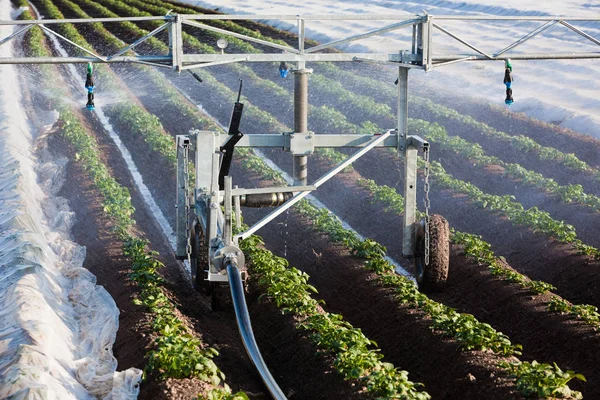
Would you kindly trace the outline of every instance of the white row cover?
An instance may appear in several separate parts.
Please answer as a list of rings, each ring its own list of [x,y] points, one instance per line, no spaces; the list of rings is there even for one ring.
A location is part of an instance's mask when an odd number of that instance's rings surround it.
[[[64,199],[56,196],[64,178],[65,160],[51,161],[43,145],[44,139],[38,137],[40,130],[29,125],[21,101],[19,80],[24,72],[17,73],[14,66],[1,66],[0,71],[0,398],[28,399],[134,399],[138,396],[141,371],[134,368],[116,373],[117,362],[113,355],[112,348],[118,327],[119,312],[114,301],[104,288],[97,285],[95,276],[82,267],[86,250],[69,239],[75,216]],[[0,19],[10,19],[10,1],[0,1]],[[0,57],[12,56],[10,46],[1,46]],[[1,27],[0,38],[11,33],[7,27]]]

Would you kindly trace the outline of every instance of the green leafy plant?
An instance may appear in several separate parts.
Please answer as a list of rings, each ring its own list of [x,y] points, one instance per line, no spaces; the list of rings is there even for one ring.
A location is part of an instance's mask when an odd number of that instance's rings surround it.
[[[569,388],[568,382],[575,378],[586,382],[585,377],[570,370],[566,371],[562,371],[555,363],[551,365],[547,364],[543,364],[533,361],[534,362],[502,363],[502,364],[516,380],[517,386],[520,392],[529,397],[556,398],[572,398],[579,399],[583,398],[582,394]]]

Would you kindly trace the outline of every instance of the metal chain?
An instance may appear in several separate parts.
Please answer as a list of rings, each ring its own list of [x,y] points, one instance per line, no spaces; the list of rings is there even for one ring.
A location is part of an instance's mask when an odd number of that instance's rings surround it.
[[[430,257],[430,231],[429,227],[430,217],[429,211],[430,207],[429,191],[430,191],[429,177],[430,173],[430,161],[429,144],[427,143],[423,146],[424,154],[425,165],[424,174],[424,187],[425,219],[425,250],[424,248],[425,256],[425,265],[429,265]]]
[[[188,262],[191,266],[191,254],[192,250],[191,243],[190,210],[190,198],[189,175],[189,147],[188,143],[183,145],[184,181],[185,205],[185,210],[186,232],[187,238],[186,251]]]

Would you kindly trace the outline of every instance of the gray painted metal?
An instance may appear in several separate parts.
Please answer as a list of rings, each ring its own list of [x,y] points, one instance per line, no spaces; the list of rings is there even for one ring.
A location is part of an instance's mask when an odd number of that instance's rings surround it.
[[[0,40],[0,45],[9,41],[34,25],[39,25],[46,31],[67,42],[72,42],[44,26],[59,23],[80,23],[163,20],[165,24],[112,55],[103,56],[86,51],[93,57],[25,57],[0,59],[0,64],[80,63],[95,62],[134,62],[160,66],[166,63],[176,71],[234,62],[298,62],[298,69],[303,69],[306,62],[349,62],[364,61],[393,64],[407,68],[420,68],[426,70],[464,61],[484,61],[503,60],[508,52],[554,25],[560,24],[595,44],[600,45],[599,40],[568,23],[582,21],[600,21],[600,18],[559,16],[553,17],[522,16],[518,17],[433,15],[426,13],[423,15],[401,14],[393,15],[196,15],[177,14],[153,17],[99,18],[62,20],[0,21],[0,25],[26,25],[23,29]],[[448,20],[460,21],[467,24],[471,21],[539,21],[547,23],[533,30],[507,47],[495,53],[478,48],[465,39],[441,26],[439,22]],[[228,35],[284,51],[278,54],[184,54],[182,40],[183,26],[192,26],[224,35]],[[237,20],[241,19],[252,20],[266,19],[273,20],[295,20],[298,25],[298,47],[274,44],[264,40],[195,22],[205,20]],[[355,20],[398,21],[367,32],[355,34],[313,47],[305,48],[305,26],[308,21]],[[399,29],[412,26],[413,34],[412,51],[397,49],[392,53],[320,53],[321,50]],[[128,57],[120,57],[124,53],[165,29],[169,30],[170,54],[160,57],[139,55]],[[476,54],[438,55],[433,53],[433,38],[432,31],[434,27],[455,40],[471,48]],[[572,48],[578,43],[570,43],[565,52],[509,54],[512,60],[573,59],[591,59],[600,58],[600,54],[596,52],[573,52]]]
[[[308,135],[308,74],[313,70],[305,69],[305,62],[298,62],[297,68],[294,72],[294,136],[305,137]],[[306,155],[293,155],[293,167],[294,185],[299,186],[307,184],[307,167],[308,160]]]
[[[165,62],[169,62],[172,60],[171,56],[122,56],[107,60],[103,60],[96,57],[14,57],[0,57],[0,64],[54,64],[77,63],[82,63],[87,64],[88,62],[117,63],[129,63],[144,62],[148,63]]]
[[[333,169],[315,181],[313,185],[317,188],[362,156],[382,142],[392,133],[389,131],[384,134],[374,137],[369,144],[368,144],[349,158],[339,164]],[[281,206],[264,217],[247,230],[239,234],[234,237],[234,242],[238,242],[241,239],[245,239],[279,215],[288,209],[310,193],[310,191],[302,191],[304,192],[297,193],[289,200]]]
[[[251,361],[259,373],[269,392],[274,399],[279,400],[287,399],[274,379],[271,374],[263,359],[253,334],[250,318],[244,294],[244,289],[240,272],[236,265],[232,264],[231,260],[226,260],[226,269],[233,303],[238,327],[243,344]]]
[[[374,136],[363,134],[310,134],[310,139],[313,143],[312,147],[319,148],[329,147],[334,148],[360,148],[370,143]],[[290,137],[293,133],[269,134],[263,134],[255,133],[246,135],[236,144],[236,147],[275,148],[280,148],[290,152]],[[377,147],[398,147],[398,136],[396,132],[391,131],[389,136],[382,142],[377,145]],[[229,140],[230,136],[225,134],[220,134],[217,139],[218,145],[223,145]]]
[[[399,68],[398,83],[398,151],[400,156],[404,158],[404,187],[405,209],[403,217],[403,233],[402,252],[404,256],[409,257],[414,255],[415,243],[415,239],[412,231],[416,213],[417,162],[417,149],[410,144],[408,132],[408,69],[403,68]]]
[[[232,223],[233,206],[232,201],[232,176],[225,176],[224,179],[224,239],[225,246],[232,246],[232,238],[233,234]]]
[[[240,196],[238,195],[234,195],[235,216],[236,224],[236,228],[241,231],[241,207]],[[234,191],[238,189],[237,185],[234,186]]]
[[[416,203],[417,181],[417,164],[418,148],[408,144],[405,150],[404,188],[405,207],[403,218],[403,237],[402,250],[403,256],[408,257],[414,256],[415,246],[415,239],[413,229],[413,225],[416,221]]]
[[[186,198],[184,183],[183,146],[185,142],[189,142],[188,138],[181,136],[177,136],[176,139],[177,161],[177,197],[176,220],[176,257],[184,257],[186,253],[187,238],[188,232],[186,232],[186,214],[185,212]]]
[[[398,133],[397,148],[400,156],[403,156],[406,144],[406,140],[408,133],[408,69],[400,67],[398,70],[398,112],[397,116],[398,120]]]
[[[316,190],[316,186],[311,185],[309,186],[299,186],[279,187],[257,188],[245,189],[247,188],[237,188],[233,189],[231,195],[234,196],[238,196],[252,194],[263,194],[282,193],[286,193],[304,191],[311,191]]]

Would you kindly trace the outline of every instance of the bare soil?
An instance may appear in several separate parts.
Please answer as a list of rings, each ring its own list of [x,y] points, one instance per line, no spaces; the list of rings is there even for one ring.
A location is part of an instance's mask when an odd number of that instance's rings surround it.
[[[261,231],[268,248],[290,260],[290,264],[310,274],[327,311],[338,313],[378,343],[386,360],[409,371],[411,380],[425,383],[425,388],[434,398],[457,399],[504,399],[518,397],[511,382],[497,372],[498,357],[486,352],[462,352],[457,343],[430,330],[426,316],[402,306],[362,266],[362,261],[310,229],[311,223],[291,212]],[[460,246],[451,246],[451,270],[445,290],[431,295],[433,299],[471,314],[508,335],[513,342],[524,345],[523,359],[558,363],[561,367],[583,373],[589,382],[572,384],[588,398],[600,398],[600,374],[596,366],[600,347],[599,333],[566,316],[545,311],[549,296],[534,296],[515,285],[497,280],[486,268],[466,258]],[[512,223],[498,214],[475,208],[464,196],[436,188],[434,181],[431,194],[432,212],[444,215],[454,229],[480,234],[510,266],[534,279],[541,279],[557,286],[556,293],[575,303],[600,304],[596,294],[600,285],[598,262],[575,254],[571,247]],[[242,389],[265,399],[266,393],[245,355],[231,311],[210,312],[208,298],[194,292],[154,220],[147,211],[122,160],[94,118],[86,115],[89,126],[101,144],[101,153],[120,183],[130,188],[136,211],[137,229],[161,255],[169,292],[182,317],[203,341],[221,352],[216,361],[234,390]],[[67,182],[60,194],[68,199],[79,218],[73,232],[75,240],[89,249],[85,264],[114,297],[122,313],[115,351],[121,369],[132,365],[143,368],[151,340],[145,310],[130,303],[135,287],[127,280],[128,266],[102,212],[98,197],[85,173],[74,163],[69,163]],[[358,398],[360,389],[344,381],[330,368],[330,359],[315,356],[317,350],[305,334],[295,329],[295,321],[267,301],[258,301],[261,289],[252,282],[247,297],[256,337],[266,361],[287,396],[294,399]],[[402,191],[401,164],[387,153],[377,150],[356,163],[356,171],[342,173],[321,188],[317,197],[362,234],[387,246],[389,254],[410,270],[412,261],[401,258],[401,217],[382,210],[356,182],[361,177],[371,178]],[[556,199],[504,176],[501,168],[474,169],[471,163],[450,153],[436,150],[433,155],[449,172],[489,192],[513,195],[526,206],[537,206],[574,225],[584,241],[599,247],[598,214],[578,206],[567,206]],[[172,168],[148,153],[142,139],[121,134],[152,193],[171,223],[174,215],[175,182]],[[593,165],[598,165],[600,142],[549,124],[540,123],[518,115],[511,115],[511,132],[528,134],[543,143],[576,153]],[[478,142],[492,154],[546,174],[561,183],[582,183],[590,193],[600,193],[600,185],[586,173],[574,174],[513,151],[458,124],[444,121],[448,131]],[[140,398],[191,398],[206,388],[195,380],[160,382],[153,378],[143,385]],[[507,116],[500,110],[467,102],[456,104],[456,108],[504,131]],[[181,117],[146,94],[139,97],[139,102],[158,115],[171,133],[181,132],[171,126]],[[196,99],[226,124],[231,111],[224,104],[200,93]],[[236,184],[251,187],[260,184],[237,165],[231,170]],[[324,173],[331,165],[315,158],[309,162],[310,181]],[[56,134],[49,141],[52,151],[72,157],[72,153]],[[274,152],[268,154],[287,170],[291,167],[290,157]],[[249,223],[259,218],[265,211],[250,210],[244,214]],[[432,119],[425,112],[416,110],[414,116]],[[223,77],[233,85],[237,79]]]

